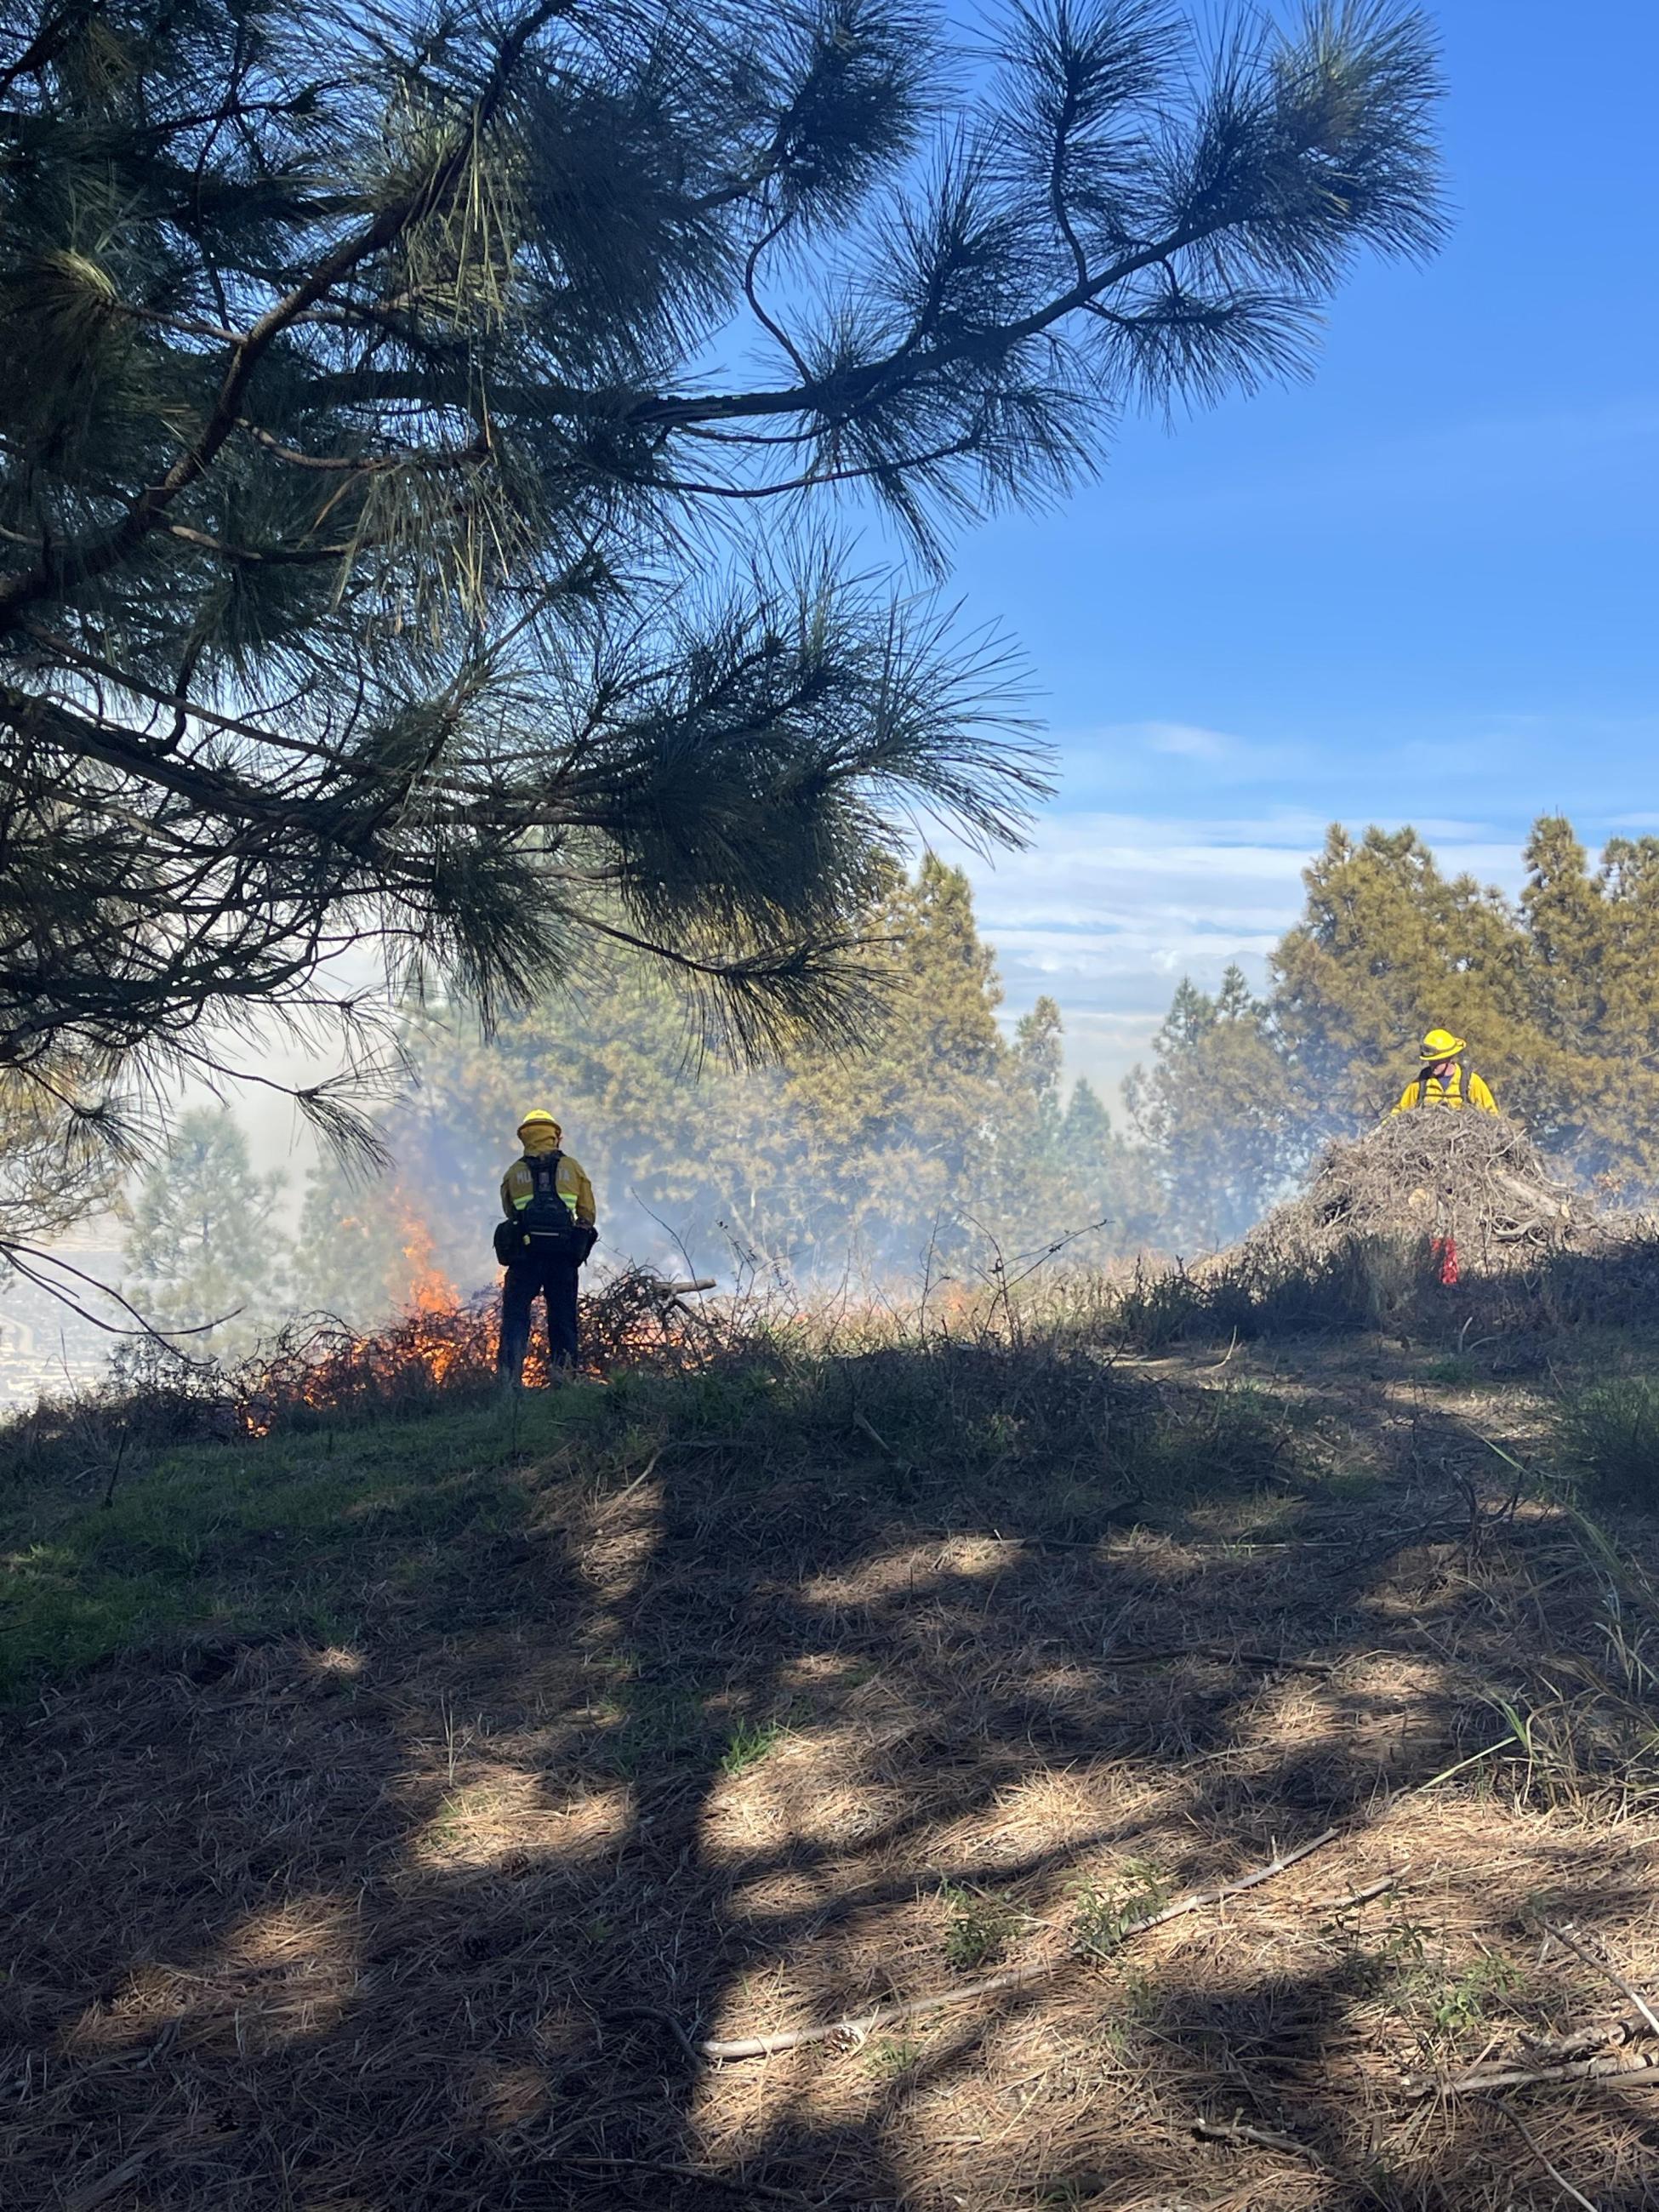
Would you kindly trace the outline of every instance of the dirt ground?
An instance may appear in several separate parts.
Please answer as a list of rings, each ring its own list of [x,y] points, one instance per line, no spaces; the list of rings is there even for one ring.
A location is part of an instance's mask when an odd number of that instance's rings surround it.
[[[1245,1491],[1072,1540],[903,1499],[872,1443],[869,1470],[737,1484],[716,1449],[658,1453],[621,1482],[558,1458],[526,1465],[523,1527],[461,1536],[426,1581],[368,1591],[365,1633],[334,1650],[292,1638],[204,1644],[105,1668],[7,1715],[0,2202],[63,2212],[461,2212],[461,2208],[793,2206],[984,2212],[1051,2204],[1174,2212],[1659,2204],[1659,2037],[1631,1994],[1659,1993],[1659,1724],[1646,1658],[1655,1551],[1632,1527],[1610,1549],[1528,1485],[1534,1428],[1526,1390],[1427,1381],[1411,1349],[1370,1342],[1334,1353],[1237,1352],[1146,1370],[1202,1389],[1261,1390],[1296,1427],[1297,1449]],[[720,2060],[703,2050],[937,1997],[949,2002],[759,2056]],[[1255,1885],[1145,1926],[1165,1908],[1267,1869]]]

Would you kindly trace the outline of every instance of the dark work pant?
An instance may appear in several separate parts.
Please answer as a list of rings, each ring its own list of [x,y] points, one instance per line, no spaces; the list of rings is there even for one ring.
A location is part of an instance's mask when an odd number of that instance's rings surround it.
[[[544,1297],[551,1367],[573,1366],[578,1356],[578,1264],[569,1257],[543,1258],[530,1255],[507,1267],[503,1286],[497,1372],[517,1383],[520,1379],[531,1339],[532,1304],[538,1294]]]

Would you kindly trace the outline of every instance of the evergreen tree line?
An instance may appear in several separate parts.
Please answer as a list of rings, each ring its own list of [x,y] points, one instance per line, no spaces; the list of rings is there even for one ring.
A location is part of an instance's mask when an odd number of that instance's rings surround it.
[[[782,1064],[756,1069],[696,1053],[682,1012],[647,966],[618,963],[605,984],[514,1017],[485,1043],[462,1012],[422,1020],[410,1038],[419,1074],[407,1135],[424,1204],[446,1249],[477,1245],[480,1193],[492,1194],[526,1108],[547,1103],[605,1197],[602,1231],[612,1249],[662,1258],[683,1249],[700,1267],[756,1267],[821,1282],[851,1273],[910,1277],[976,1255],[1024,1262],[1063,1238],[1098,1259],[1149,1233],[1157,1204],[1144,1164],[1087,1082],[1064,1083],[1060,1009],[1043,997],[1007,1038],[997,1018],[1002,994],[992,953],[979,937],[967,878],[930,855],[910,878],[895,872],[863,927],[887,971],[855,1050],[809,1040]]]
[[[1639,1195],[1659,1176],[1659,838],[1614,839],[1594,865],[1565,818],[1543,817],[1528,838],[1519,896],[1444,871],[1415,830],[1332,831],[1307,872],[1304,912],[1276,947],[1261,994],[1233,967],[1213,994],[1182,981],[1146,1066],[1129,1078],[1121,1127],[1088,1082],[1065,1083],[1061,1010],[1046,997],[1006,1036],[994,956],[979,937],[966,877],[930,856],[910,878],[893,872],[863,927],[888,969],[856,1051],[825,1040],[758,1070],[699,1054],[682,1005],[646,961],[617,960],[605,976],[514,1014],[487,1041],[464,1005],[410,1009],[405,1037],[416,1080],[382,1130],[397,1170],[368,1182],[325,1153],[307,1177],[295,1238],[271,1225],[276,1197],[228,1116],[187,1116],[167,1167],[146,1182],[134,1217],[132,1287],[171,1326],[226,1311],[325,1307],[367,1321],[405,1294],[423,1223],[463,1286],[490,1279],[487,1231],[518,1118],[532,1104],[550,1105],[599,1188],[611,1254],[760,1267],[821,1280],[1029,1261],[1063,1239],[1073,1259],[1218,1248],[1245,1231],[1330,1136],[1358,1132],[1386,1112],[1415,1069],[1417,1038],[1432,1024],[1458,1031],[1499,1097],[1567,1169],[1612,1194]]]
[[[141,1186],[129,1243],[130,1293],[168,1328],[199,1323],[241,1307],[241,1317],[211,1334],[214,1349],[234,1349],[280,1310],[325,1310],[367,1322],[404,1300],[427,1243],[461,1289],[494,1279],[488,1241],[499,1176],[517,1149],[515,1126],[530,1106],[550,1106],[600,1192],[604,1256],[822,1281],[1030,1264],[1054,1244],[1097,1261],[1142,1243],[1156,1231],[1159,1200],[1144,1150],[1127,1142],[1087,1081],[1065,1082],[1060,1009],[1046,996],[1006,1036],[994,956],[979,937],[967,878],[930,855],[910,877],[894,870],[863,925],[884,971],[858,1049],[809,1041],[781,1064],[757,1068],[704,1050],[679,999],[646,959],[618,958],[604,977],[515,1012],[486,1038],[464,1004],[409,1009],[404,1037],[416,1080],[381,1129],[396,1168],[377,1180],[325,1152],[307,1175],[292,1237],[273,1224],[274,1190],[226,1110],[185,1115],[168,1158]]]

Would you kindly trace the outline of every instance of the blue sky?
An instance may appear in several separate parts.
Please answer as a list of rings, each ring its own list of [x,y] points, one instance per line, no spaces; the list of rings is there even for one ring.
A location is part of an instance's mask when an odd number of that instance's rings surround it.
[[[974,870],[981,916],[999,950],[1012,1012],[1049,988],[1066,1009],[1074,1067],[1112,1085],[1141,1051],[1183,972],[1211,984],[1235,956],[1253,973],[1300,904],[1299,871],[1328,821],[1413,823],[1486,880],[1518,881],[1517,846],[1538,811],[1567,811],[1592,844],[1618,828],[1659,826],[1659,643],[1656,643],[1654,532],[1659,491],[1659,301],[1655,295],[1651,88],[1659,78],[1657,0],[1595,0],[1571,17],[1539,0],[1439,0],[1449,96],[1443,119],[1455,234],[1427,266],[1367,265],[1334,302],[1315,380],[1177,424],[1129,424],[1102,477],[1053,516],[994,520],[962,541],[954,576],[969,616],[1004,623],[1030,654],[1061,764],[1060,788],[1029,854]]]

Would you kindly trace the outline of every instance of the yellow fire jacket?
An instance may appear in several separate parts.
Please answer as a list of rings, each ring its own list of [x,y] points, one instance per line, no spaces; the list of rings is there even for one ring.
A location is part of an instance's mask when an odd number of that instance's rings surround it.
[[[592,1225],[596,1222],[595,1200],[591,1181],[579,1163],[568,1155],[561,1155],[556,1176],[556,1188],[579,1222]],[[530,1202],[534,1192],[533,1179],[526,1160],[521,1158],[509,1167],[501,1183],[501,1198],[504,1218],[511,1220]]]
[[[1493,1093],[1478,1073],[1469,1072],[1465,1091],[1462,1063],[1454,1064],[1449,1081],[1443,1084],[1436,1077],[1422,1076],[1407,1085],[1392,1113],[1398,1114],[1422,1105],[1461,1109],[1467,1107],[1493,1114],[1499,1112]]]

